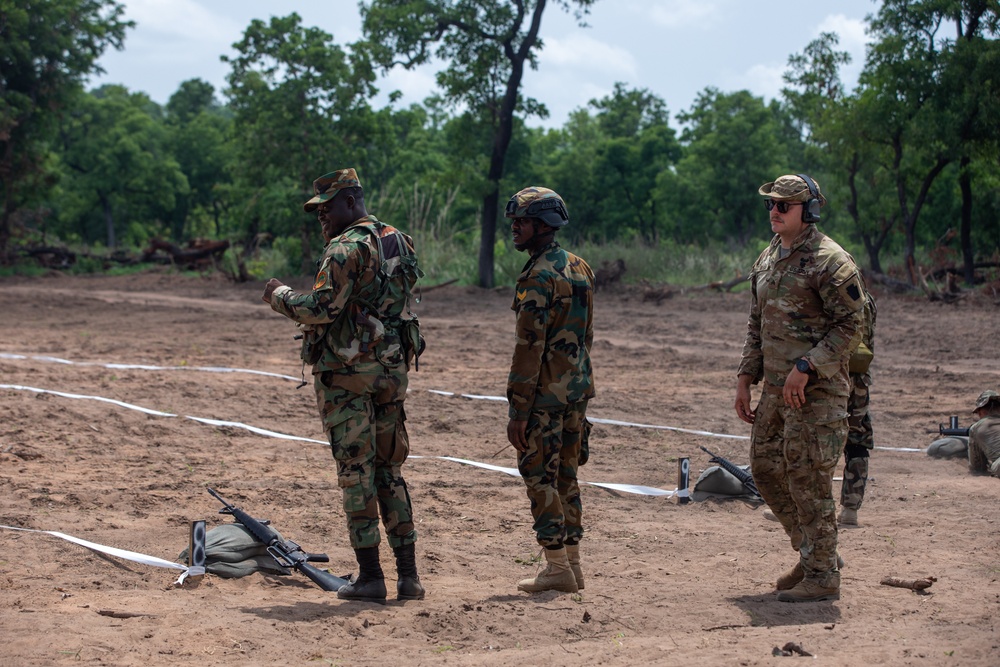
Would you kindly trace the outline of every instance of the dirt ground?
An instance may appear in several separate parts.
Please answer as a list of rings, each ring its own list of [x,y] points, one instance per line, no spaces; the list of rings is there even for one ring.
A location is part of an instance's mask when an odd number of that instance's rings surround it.
[[[513,449],[505,448],[506,405],[436,392],[502,397],[512,344],[511,290],[449,287],[428,291],[417,308],[429,344],[405,406],[414,458],[404,468],[418,519],[418,566],[429,595],[423,602],[343,603],[301,575],[225,579],[209,575],[196,584],[173,585],[179,572],[106,556],[46,533],[0,529],[0,665],[610,665],[775,665],[802,659],[772,656],[773,649],[793,641],[824,665],[997,665],[1000,652],[1000,544],[997,521],[1000,480],[969,475],[963,462],[931,459],[921,452],[876,450],[860,527],[839,533],[845,566],[840,601],[793,605],[775,601],[773,580],[797,559],[777,524],[763,520],[761,507],[735,500],[692,503],[584,486],[586,589],[579,595],[518,593],[515,582],[536,572],[538,554],[522,483],[515,477],[438,458],[447,456],[514,467]],[[223,367],[299,376],[294,328],[259,300],[261,285],[233,285],[215,277],[187,277],[163,271],[128,277],[52,277],[0,280],[0,384],[23,387],[0,389],[0,525],[63,534],[172,561],[187,544],[190,521],[225,522],[206,485],[312,551],[328,552],[335,575],[354,571],[331,455],[323,444],[275,439],[233,425],[213,426],[184,417],[212,418],[306,438],[323,439],[311,389],[272,375],[200,371],[197,367]],[[650,303],[637,288],[618,288],[597,293],[594,362],[598,392],[590,416],[745,437],[750,429],[733,412],[735,374],[745,329],[748,295],[699,292]],[[878,447],[924,448],[951,414],[967,427],[975,397],[1000,379],[996,341],[1000,308],[981,295],[950,305],[877,293],[880,311],[872,405]],[[746,464],[748,440],[598,423],[582,480],[676,488],[678,456],[691,458],[693,482],[709,462],[699,445]],[[879,584],[886,577],[938,578],[926,595]],[[24,387],[106,398],[178,416],[153,416],[112,403],[30,391]],[[384,545],[383,562],[392,591],[396,572]],[[122,369],[104,364],[146,364],[170,369]]]

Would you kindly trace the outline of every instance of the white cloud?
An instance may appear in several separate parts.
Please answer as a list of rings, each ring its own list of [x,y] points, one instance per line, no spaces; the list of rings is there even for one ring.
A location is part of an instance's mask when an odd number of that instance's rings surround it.
[[[869,40],[865,32],[866,25],[862,19],[851,19],[841,14],[835,14],[825,17],[819,26],[818,33],[827,32],[835,32],[839,37],[839,49],[849,51],[853,56],[860,52],[863,58],[865,47]]]
[[[661,0],[651,4],[642,2],[643,13],[647,15],[651,21],[658,25],[669,28],[675,28],[701,25],[717,16],[717,9],[714,3],[704,0]]]
[[[782,77],[786,69],[785,65],[773,65],[757,64],[750,67],[744,74],[740,75],[738,82],[725,88],[724,91],[748,90],[756,96],[770,100],[778,96],[785,85]]]
[[[576,33],[562,39],[552,37],[544,39],[544,47],[539,56],[539,70],[545,70],[561,68],[576,69],[591,73],[595,72],[614,73],[620,79],[633,78],[637,70],[634,56],[625,49],[607,44],[582,33]]]
[[[430,95],[437,90],[434,71],[428,67],[424,67],[412,70],[407,70],[401,66],[396,66],[383,78],[376,84],[380,91],[380,96],[385,96],[394,91],[399,91],[403,96],[401,102],[404,107],[414,103],[421,103]]]
[[[217,44],[235,41],[244,26],[223,13],[216,13],[209,10],[210,4],[203,4],[193,0],[127,0],[125,18],[135,21],[150,36],[156,35],[176,43],[185,43],[185,48],[192,47],[198,48],[200,44],[211,45],[213,50],[217,50]]]

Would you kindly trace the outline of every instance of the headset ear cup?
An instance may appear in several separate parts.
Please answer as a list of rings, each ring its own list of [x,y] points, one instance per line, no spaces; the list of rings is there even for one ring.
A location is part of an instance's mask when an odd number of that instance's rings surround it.
[[[821,208],[819,199],[815,198],[810,198],[803,207],[803,221],[807,223],[815,223],[820,221],[820,208]]]

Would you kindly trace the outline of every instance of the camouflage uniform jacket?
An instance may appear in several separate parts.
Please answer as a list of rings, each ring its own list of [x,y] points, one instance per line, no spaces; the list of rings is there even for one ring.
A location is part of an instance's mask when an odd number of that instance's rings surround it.
[[[377,361],[390,368],[409,363],[419,343],[418,320],[409,310],[409,300],[414,283],[422,274],[418,268],[412,238],[369,215],[354,222],[328,244],[321,259],[312,291],[299,293],[287,286],[279,286],[271,296],[271,308],[297,322],[303,334],[302,359],[313,366],[313,373],[340,369],[360,363]]]
[[[755,384],[762,379],[773,387],[781,387],[797,359],[804,357],[811,361],[818,376],[810,380],[810,385],[818,385],[834,395],[849,396],[850,388],[847,362],[862,336],[865,295],[858,269],[848,253],[810,224],[794,241],[787,256],[779,259],[780,237],[776,236],[754,264],[750,275],[752,299],[747,334],[738,373],[751,375]]]
[[[518,278],[512,309],[516,314],[516,343],[507,385],[510,419],[526,420],[533,409],[549,409],[563,407],[594,396],[590,351],[593,339],[593,299],[594,273],[584,260],[566,251],[554,241],[532,254]]]

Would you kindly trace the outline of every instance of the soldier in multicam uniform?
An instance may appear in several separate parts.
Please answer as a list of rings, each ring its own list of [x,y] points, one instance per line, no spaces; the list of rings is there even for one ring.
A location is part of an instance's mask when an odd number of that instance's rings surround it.
[[[974,473],[988,473],[1000,478],[1000,393],[994,390],[986,390],[978,397],[974,413],[978,420],[970,427],[968,455],[970,471]]]
[[[833,497],[832,476],[848,434],[847,403],[851,388],[847,361],[860,342],[865,294],[858,269],[849,254],[815,227],[825,200],[814,180],[804,174],[786,175],[760,187],[775,236],[750,273],[752,298],[746,339],[738,372],[735,406],[739,418],[753,425],[751,440],[751,469],[756,485],[790,538],[791,546],[799,552],[799,563],[777,581],[778,601],[794,602],[839,599],[841,562],[837,554],[836,504]],[[751,409],[751,385],[765,380],[757,409]]]
[[[387,593],[379,558],[379,514],[398,566],[397,600],[424,599],[425,592],[417,574],[414,547],[416,539],[411,502],[401,469],[409,454],[404,408],[410,363],[415,363],[421,344],[418,321],[409,309],[411,291],[420,274],[411,237],[367,214],[361,185],[354,169],[341,169],[314,180],[315,196],[303,205],[307,212],[317,211],[326,244],[312,292],[297,292],[273,278],[267,284],[262,298],[277,312],[296,322],[303,336],[302,361],[312,365],[313,379],[322,421],[336,462],[351,544],[360,567],[356,580],[338,590],[338,598],[385,603]]]
[[[552,590],[575,593],[584,587],[579,548],[583,531],[581,502],[577,471],[589,455],[589,424],[585,416],[587,401],[594,396],[590,351],[593,339],[592,303],[595,277],[587,262],[560,247],[553,235],[569,221],[563,198],[548,188],[528,187],[515,194],[507,204],[505,216],[512,219],[512,234],[516,250],[530,252],[530,258],[518,278],[512,309],[516,314],[516,341],[507,388],[509,407],[508,439],[517,451],[518,468],[526,485],[537,541],[544,549],[547,566],[536,577],[520,581],[517,589],[531,593]]]

